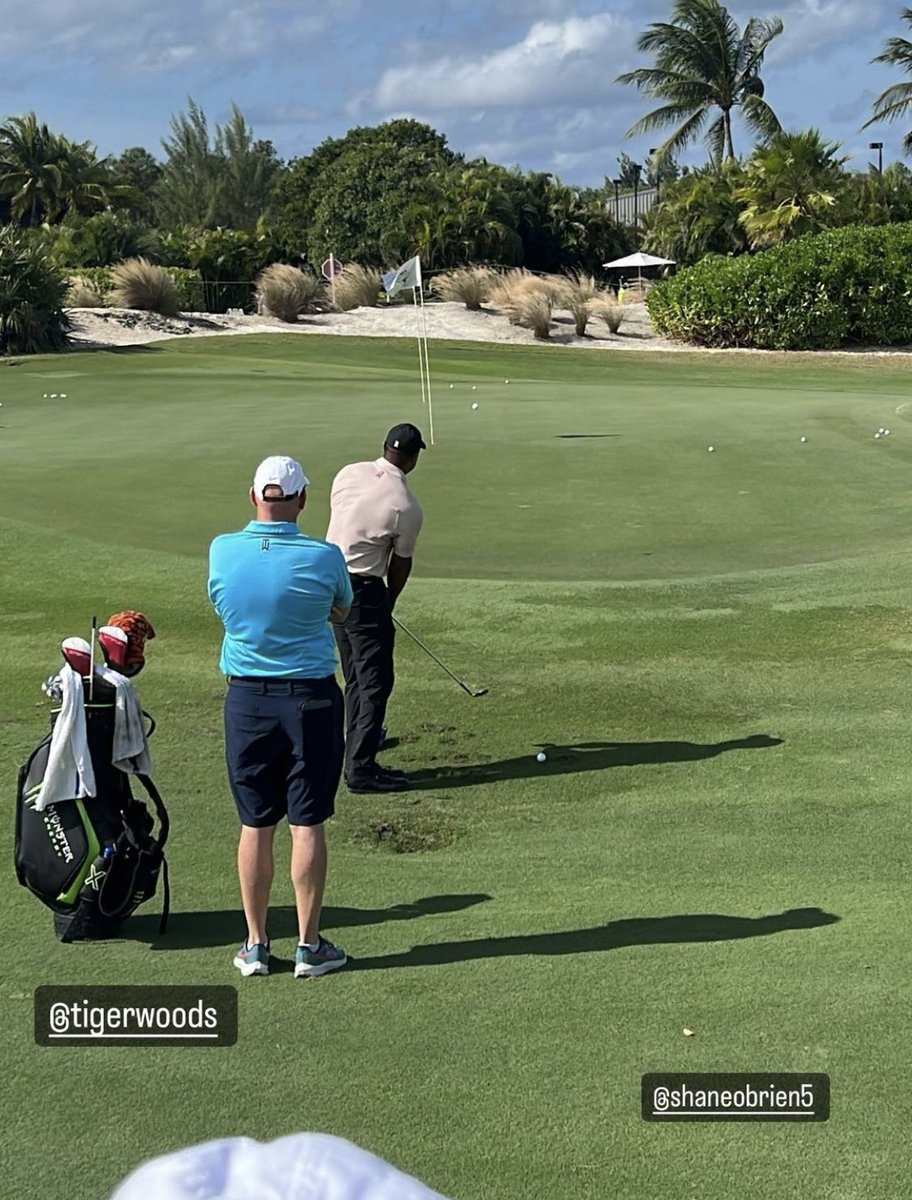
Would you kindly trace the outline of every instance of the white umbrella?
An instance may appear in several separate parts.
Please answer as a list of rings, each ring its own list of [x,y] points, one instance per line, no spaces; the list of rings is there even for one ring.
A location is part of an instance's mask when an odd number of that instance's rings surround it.
[[[639,251],[628,256],[603,264],[606,269],[614,268],[623,269],[637,268],[639,281],[642,282],[642,268],[669,265],[675,265],[674,261],[651,255]]]

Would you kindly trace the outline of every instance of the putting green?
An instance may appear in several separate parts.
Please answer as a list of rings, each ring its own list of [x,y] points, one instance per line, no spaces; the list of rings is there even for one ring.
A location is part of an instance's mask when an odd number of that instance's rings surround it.
[[[57,666],[59,640],[124,607],[142,607],[159,630],[138,690],[156,719],[156,779],[171,808],[174,918],[159,940],[156,910],[133,918],[117,943],[63,947],[53,939],[50,915],[6,875],[8,962],[0,988],[6,1031],[4,1188],[11,1195],[102,1197],[141,1159],[193,1142],[237,1133],[265,1139],[301,1129],[345,1135],[458,1200],[540,1197],[904,1198],[911,1024],[903,1000],[911,967],[906,917],[908,766],[905,744],[910,633],[908,540],[912,397],[907,370],[892,360],[620,354],[431,343],[436,441],[413,478],[427,521],[401,615],[460,675],[491,693],[471,701],[406,638],[400,639],[389,760],[413,772],[417,787],[402,797],[338,797],[324,930],[353,954],[352,968],[322,982],[294,982],[288,965],[294,934],[285,840],[281,838],[271,933],[285,969],[267,980],[240,980],[229,961],[242,932],[234,874],[235,821],[223,774],[217,623],[204,596],[208,539],[248,519],[247,486],[259,457],[281,451],[299,456],[314,483],[302,527],[323,534],[331,475],[347,459],[375,456],[386,428],[403,419],[426,427],[411,342],[251,335],[0,364],[0,613],[4,664],[0,740],[10,821],[15,768],[47,726],[39,682]],[[33,989],[42,983],[236,983],[240,993],[240,1042],[230,1049],[38,1048],[32,1043]],[[832,1117],[826,1125],[645,1124],[640,1117],[640,1076],[651,1071],[824,1071],[832,1077]]]

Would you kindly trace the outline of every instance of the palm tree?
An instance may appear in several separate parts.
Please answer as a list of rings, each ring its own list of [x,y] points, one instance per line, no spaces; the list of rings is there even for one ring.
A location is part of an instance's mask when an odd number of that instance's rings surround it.
[[[748,250],[748,238],[741,221],[742,205],[736,197],[736,191],[743,182],[743,168],[737,161],[723,163],[719,170],[709,167],[701,168],[670,183],[663,189],[661,202],[648,212],[642,220],[643,246],[646,251],[673,259],[680,264],[691,265],[709,254],[735,255]]]
[[[875,100],[873,116],[862,128],[867,128],[876,123],[885,121],[892,122],[904,116],[912,107],[912,80],[892,85]],[[912,77],[912,40],[894,36],[886,41],[884,51],[872,61],[900,67]],[[912,155],[912,130],[903,138],[903,149],[906,154]],[[912,8],[904,8],[900,18],[912,27]]]
[[[10,212],[15,221],[26,219],[30,227],[39,225],[42,218],[54,214],[59,203],[63,180],[60,162],[63,148],[60,138],[49,130],[46,124],[38,124],[35,112],[26,115],[9,117],[0,127],[0,192],[10,198]]]
[[[837,157],[838,143],[825,143],[817,129],[810,129],[799,133],[782,133],[773,138],[768,146],[757,148],[746,165],[744,184],[735,190],[735,197],[745,205],[741,220],[753,249],[769,247],[802,235],[816,232],[840,222],[838,202],[847,185],[847,178],[842,168],[847,159]]]
[[[749,129],[766,140],[782,128],[774,112],[765,100],[760,72],[767,47],[784,29],[780,18],[749,19],[742,32],[720,0],[676,0],[670,22],[653,23],[638,39],[638,50],[655,55],[655,67],[638,69],[621,75],[617,82],[635,85],[645,95],[665,103],[643,117],[626,133],[628,137],[672,126],[676,127],[657,152],[658,161],[672,157],[702,133],[716,163],[734,158],[731,112],[738,107]],[[718,114],[706,130],[706,124],[718,109]]]

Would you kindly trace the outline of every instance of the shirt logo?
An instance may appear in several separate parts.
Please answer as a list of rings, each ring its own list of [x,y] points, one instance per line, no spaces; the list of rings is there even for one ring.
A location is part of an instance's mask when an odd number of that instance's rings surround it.
[[[268,551],[270,547],[270,538],[263,538],[261,544],[261,550]]]

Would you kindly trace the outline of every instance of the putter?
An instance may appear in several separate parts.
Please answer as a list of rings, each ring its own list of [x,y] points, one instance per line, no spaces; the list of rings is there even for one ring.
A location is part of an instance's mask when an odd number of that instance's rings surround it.
[[[92,669],[92,657],[90,644],[82,638],[78,637],[68,637],[62,642],[61,647],[64,658],[68,665],[80,675],[84,677],[89,675]]]
[[[106,666],[124,675],[128,644],[128,637],[124,630],[116,626],[105,625],[99,628],[97,637],[104,656]]]
[[[488,692],[488,688],[472,689],[465,683],[438,658],[425,643],[412,632],[397,618],[393,616],[394,623],[422,649],[458,684],[460,688],[473,698],[484,696]]]

